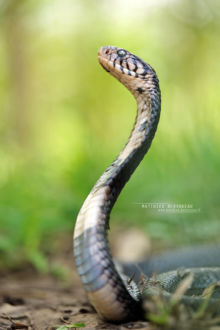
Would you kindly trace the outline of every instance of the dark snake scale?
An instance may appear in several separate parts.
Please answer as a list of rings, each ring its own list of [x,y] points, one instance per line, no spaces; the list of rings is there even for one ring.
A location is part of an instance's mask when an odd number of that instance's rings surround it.
[[[136,99],[138,111],[133,129],[125,146],[116,159],[103,174],[95,185],[85,201],[78,215],[74,233],[74,253],[77,270],[91,303],[102,318],[109,321],[116,322],[139,319],[143,316],[143,301],[156,293],[153,283],[148,285],[144,293],[140,294],[138,287],[138,278],[140,270],[150,276],[155,272],[162,273],[157,279],[163,291],[164,296],[169,297],[175,290],[181,280],[190,272],[195,276],[190,288],[201,292],[205,287],[220,280],[220,268],[200,268],[203,267],[220,266],[220,249],[214,246],[207,248],[196,248],[187,252],[178,251],[159,257],[151,258],[145,262],[138,263],[138,267],[132,264],[116,265],[113,261],[109,247],[107,236],[108,225],[111,210],[122,189],[148,150],[152,142],[159,122],[161,101],[159,83],[157,76],[153,68],[138,57],[123,49],[111,46],[101,47],[98,53],[98,59],[103,68],[129,89]],[[201,296],[183,296],[182,302],[196,309],[202,301]],[[216,295],[215,299],[211,299],[210,304],[217,301],[220,306],[220,295]],[[174,270],[180,267],[191,268],[182,271]],[[135,272],[136,281],[128,281]],[[172,271],[167,273],[163,271]]]

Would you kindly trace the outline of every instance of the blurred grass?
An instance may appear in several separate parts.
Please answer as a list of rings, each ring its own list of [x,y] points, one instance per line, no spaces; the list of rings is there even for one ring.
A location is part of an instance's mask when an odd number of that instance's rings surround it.
[[[217,1],[188,1],[148,3],[140,1],[136,7],[132,2],[114,1],[114,12],[107,1],[98,1],[92,4],[88,1],[34,1],[21,1],[19,5],[15,0],[0,3],[2,26],[0,33],[0,159],[0,249],[2,266],[18,265],[28,260],[37,265],[44,264],[45,255],[56,252],[56,239],[62,233],[72,231],[81,204],[99,176],[115,157],[125,143],[135,117],[135,102],[125,88],[104,72],[97,62],[97,51],[101,45],[111,44],[120,46],[133,52],[151,64],[159,75],[162,94],[162,112],[157,134],[148,155],[123,191],[113,211],[112,218],[113,225],[135,225],[141,227],[157,242],[164,242],[166,246],[218,240],[220,228],[219,213],[219,170],[220,166],[219,147],[220,100],[219,95],[220,81],[219,44],[220,22],[220,9]],[[142,202],[168,202],[174,204],[186,203],[200,209],[200,213],[184,214],[160,213],[154,210],[140,208]]]

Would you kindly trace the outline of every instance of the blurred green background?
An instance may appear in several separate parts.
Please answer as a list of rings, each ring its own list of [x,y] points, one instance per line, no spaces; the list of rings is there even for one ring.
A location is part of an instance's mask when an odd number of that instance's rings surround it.
[[[219,209],[219,176],[220,162],[219,149],[220,97],[220,4],[218,0],[182,0],[176,1],[134,0],[0,0],[0,7],[0,170],[0,267],[18,267],[29,261],[41,270],[46,266],[48,255],[57,253],[59,236],[70,237],[79,208],[95,182],[125,144],[135,117],[135,101],[126,89],[102,69],[97,60],[97,50],[104,45],[114,45],[127,49],[142,58],[154,67],[159,77],[162,94],[162,112],[157,134],[150,151],[123,191],[112,213],[112,228],[119,226],[135,226],[148,233],[154,244],[160,243],[167,247],[209,241],[213,242],[218,240],[220,230]],[[156,209],[143,208],[141,203],[152,203],[191,204],[194,212],[160,212]]]

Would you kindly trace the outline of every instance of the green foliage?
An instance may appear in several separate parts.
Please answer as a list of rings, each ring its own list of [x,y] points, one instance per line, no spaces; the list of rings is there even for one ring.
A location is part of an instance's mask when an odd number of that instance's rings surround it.
[[[126,48],[143,58],[155,68],[159,76],[162,93],[162,112],[157,134],[148,155],[123,191],[112,214],[113,223],[135,224],[146,230],[154,240],[161,241],[168,245],[217,240],[220,228],[219,213],[219,136],[220,104],[219,91],[220,63],[218,58],[220,25],[217,3],[181,1],[166,6],[159,4],[154,7],[143,3],[143,8],[137,8],[130,2],[126,3],[126,11],[116,3],[113,11],[109,11],[106,1],[91,3],[87,1],[48,1],[30,2],[23,0],[20,5],[10,1],[9,7],[4,0],[1,10],[2,26],[0,34],[0,132],[1,139],[0,146],[0,243],[1,263],[10,267],[30,260],[41,272],[48,269],[46,255],[57,250],[57,235],[72,231],[79,208],[98,177],[115,157],[125,143],[135,116],[135,103],[131,95],[101,68],[97,61],[97,51],[101,45],[114,44]],[[141,207],[141,203],[151,203],[192,204],[194,209],[201,209],[196,213],[168,213]]]

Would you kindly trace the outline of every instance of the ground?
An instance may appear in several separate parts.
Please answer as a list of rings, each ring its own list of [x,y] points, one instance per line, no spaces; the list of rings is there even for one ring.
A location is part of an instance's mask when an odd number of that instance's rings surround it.
[[[51,276],[40,276],[33,273],[35,272],[28,272],[15,275],[6,276],[0,280],[1,293],[0,298],[0,329],[33,329],[37,330],[50,329],[56,329],[63,325],[68,325],[78,323],[85,323],[85,328],[106,329],[137,329],[142,328],[150,329],[148,322],[136,322],[118,326],[106,323],[100,320],[96,313],[90,305],[77,276],[74,271],[72,280],[65,284]]]
[[[71,247],[69,247],[67,252],[63,253],[56,258],[56,262],[65,268],[66,274],[65,280],[53,275],[41,274],[29,266],[25,267],[17,271],[1,273],[0,286],[0,330],[15,329],[41,330],[45,329],[49,330],[56,329],[63,325],[69,325],[77,323],[84,323],[84,328],[105,329],[153,329],[148,322],[140,321],[132,322],[122,325],[115,325],[104,322],[100,319],[89,303],[74,266],[72,255]]]
[[[61,243],[53,255],[48,256],[49,272],[39,272],[30,263],[13,270],[0,269],[0,330],[18,329],[37,330],[51,330],[55,329],[64,330],[80,328],[93,329],[137,329],[158,330],[162,328],[144,320],[117,325],[112,324],[102,321],[90,304],[85,293],[75,268],[72,253],[72,236],[66,236],[61,239]],[[176,304],[170,311],[165,300],[163,305],[157,302],[148,306],[154,315],[160,315],[156,322],[158,324],[163,324],[163,329],[181,329],[188,330],[203,329],[220,330],[220,318],[213,319],[209,314],[204,313],[199,319],[193,318],[181,304]],[[136,237],[137,245],[135,249],[132,246],[131,234],[127,231],[125,236],[119,231],[114,233],[114,240],[112,240],[112,251],[116,257],[125,259],[129,257],[140,259],[144,250],[146,254],[149,249],[149,241],[147,246],[145,237],[142,241],[142,237],[143,233],[132,230],[132,238]],[[121,248],[121,241],[127,249]],[[154,309],[156,305],[160,309]],[[56,264],[56,268],[52,267]]]
[[[115,326],[106,323],[100,320],[96,313],[90,305],[79,282],[77,277],[73,276],[72,282],[64,286],[52,277],[44,277],[31,274],[19,274],[19,275],[1,279],[0,316],[0,329],[40,329],[56,329],[63,325],[68,325],[78,323],[85,323],[85,328],[108,329],[145,328],[148,328],[148,322],[140,322],[130,323],[123,326]]]

